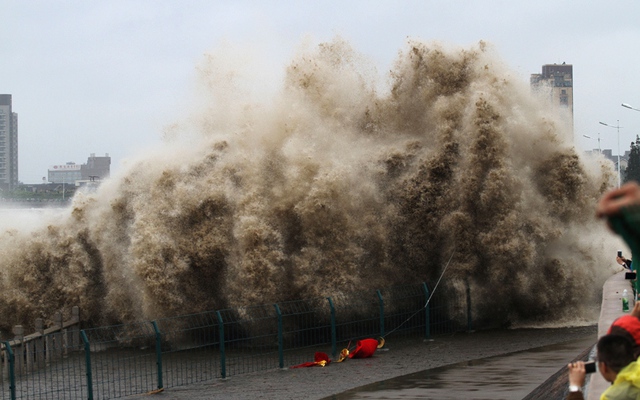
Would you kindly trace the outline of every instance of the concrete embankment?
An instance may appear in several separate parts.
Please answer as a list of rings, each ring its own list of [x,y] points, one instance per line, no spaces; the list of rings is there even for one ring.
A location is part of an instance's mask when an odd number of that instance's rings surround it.
[[[356,360],[339,364],[331,364],[326,367],[278,370],[230,377],[183,387],[168,388],[153,398],[196,400],[233,398],[238,400],[259,398],[270,399],[324,399],[354,388],[391,378],[463,362],[490,358],[561,343],[596,342],[598,337],[606,333],[613,320],[624,314],[621,308],[622,290],[631,288],[622,271],[612,277],[604,284],[600,318],[597,326],[551,329],[527,329],[484,331],[438,336],[433,340],[423,341],[389,338],[385,350],[370,359]],[[559,370],[545,381],[534,382],[530,374],[522,380],[532,384],[530,395],[525,399],[565,398],[567,389],[566,361],[556,363]],[[587,398],[597,400],[609,384],[597,373],[590,375],[590,381],[586,389]],[[588,359],[590,351],[589,345],[581,352],[576,350],[575,359]],[[137,399],[149,398],[143,395],[136,395],[128,398]],[[310,351],[309,360],[314,358]]]
[[[622,310],[622,294],[626,288],[630,294],[632,287],[630,281],[625,279],[625,271],[622,271],[609,278],[604,284],[602,297],[601,310],[597,328],[597,334],[593,337],[594,345],[590,348],[585,349],[581,354],[576,355],[575,360],[581,360],[585,361],[593,357],[595,352],[595,344],[600,336],[605,335],[615,319],[625,314]],[[568,384],[568,368],[565,365],[546,381],[527,396],[524,400],[555,398],[561,399],[566,397]],[[599,400],[601,395],[610,385],[599,373],[589,374],[585,390],[585,398],[588,400]],[[633,307],[632,303],[629,308]]]
[[[625,272],[623,271],[614,275],[607,280],[603,288],[603,292],[601,310],[598,326],[598,337],[606,334],[613,321],[626,313],[622,311],[622,294],[625,288],[631,293],[631,285],[630,281],[625,279]],[[598,400],[602,394],[610,384],[603,379],[600,373],[591,374],[591,378],[587,387],[587,400]],[[632,303],[629,308],[633,307]]]
[[[232,399],[239,400],[260,398],[265,399],[305,399],[314,400],[323,399],[365,385],[404,375],[463,362],[490,358],[561,343],[574,343],[592,337],[595,344],[596,326],[549,329],[524,329],[481,331],[438,336],[433,340],[397,339],[389,336],[386,346],[387,350],[379,352],[372,358],[330,364],[323,368],[319,367],[279,370],[234,376],[226,379],[219,379],[188,386],[168,388],[163,392],[152,397],[158,399],[187,400]],[[531,380],[531,376],[526,376],[522,380],[531,383],[531,391],[544,382],[544,378],[537,382]],[[135,395],[128,399],[150,399],[147,395]],[[559,367],[567,361],[555,363]],[[310,351],[309,360],[314,358]]]

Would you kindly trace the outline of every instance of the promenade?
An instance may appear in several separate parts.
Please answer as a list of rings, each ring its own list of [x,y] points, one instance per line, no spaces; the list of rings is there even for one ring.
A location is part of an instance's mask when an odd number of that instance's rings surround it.
[[[587,348],[582,353],[588,350],[590,343],[594,345],[598,337],[606,333],[612,322],[623,314],[621,307],[621,296],[624,289],[630,290],[631,286],[623,271],[610,277],[603,287],[603,292],[600,317],[597,326],[550,329],[525,329],[481,331],[438,336],[434,339],[425,341],[405,340],[396,341],[391,337],[382,351],[378,351],[372,359],[352,360],[338,364],[334,363],[323,368],[319,367],[296,369],[286,369],[242,375],[188,386],[170,388],[152,396],[159,399],[192,400],[217,399],[323,399],[340,398],[339,394],[358,387],[393,378],[431,369],[498,356],[505,356],[519,352],[564,343],[587,343]],[[598,400],[601,394],[609,385],[599,373],[591,374],[585,390],[587,400]],[[541,385],[566,387],[566,363],[571,360],[558,361],[556,379],[554,383],[528,376],[529,384],[534,388]],[[148,399],[150,395],[136,395],[127,398],[134,399]],[[576,350],[576,357],[581,353]],[[309,360],[314,358],[310,353]]]
[[[173,387],[154,395],[137,395],[126,398],[131,399],[147,399],[151,398],[179,400],[232,399],[306,399],[310,400],[329,399],[350,389],[417,372],[496,356],[500,356],[562,343],[596,342],[597,326],[571,328],[494,330],[437,336],[434,340],[423,341],[409,340],[396,341],[390,336],[384,350],[377,352],[372,358],[333,363],[325,367],[275,370],[235,376],[187,386]],[[526,379],[532,390],[544,383],[548,375],[535,380],[529,375]],[[560,369],[572,360],[571,356],[553,363]],[[309,354],[309,361],[313,360],[313,354]],[[580,352],[576,349],[575,356]]]
[[[598,329],[597,338],[606,334],[613,321],[617,318],[625,314],[622,310],[622,306],[621,302],[623,290],[627,289],[632,298],[631,282],[625,279],[625,270],[614,275],[608,279],[603,287],[603,292],[600,317],[598,324]],[[600,373],[595,373],[591,375],[586,391],[587,400],[599,400],[601,393],[605,391],[610,384],[603,379]],[[630,309],[635,305],[631,302]]]

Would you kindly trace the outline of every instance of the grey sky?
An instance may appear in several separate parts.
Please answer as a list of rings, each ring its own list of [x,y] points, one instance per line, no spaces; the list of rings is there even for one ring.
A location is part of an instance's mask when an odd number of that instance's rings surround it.
[[[467,46],[484,40],[492,44],[506,64],[527,82],[531,73],[540,73],[542,64],[567,62],[574,65],[574,99],[576,146],[580,149],[598,148],[598,132],[602,148],[618,149],[616,130],[598,124],[599,120],[614,126],[620,120],[620,148],[623,152],[640,132],[640,113],[620,106],[624,102],[640,109],[640,2],[636,0],[597,1],[471,1],[446,0],[430,1],[168,1],[164,0],[118,1],[42,1],[2,0],[0,10],[0,93],[13,94],[13,110],[19,114],[19,178],[24,183],[39,183],[50,165],[72,161],[83,164],[90,153],[112,155],[112,172],[125,159],[160,141],[163,127],[183,117],[182,113],[191,101],[197,66],[203,56],[224,41],[260,52],[269,68],[284,68],[303,38],[309,35],[317,44],[339,35],[351,43],[355,49],[374,60],[380,72],[387,71],[408,37]]]

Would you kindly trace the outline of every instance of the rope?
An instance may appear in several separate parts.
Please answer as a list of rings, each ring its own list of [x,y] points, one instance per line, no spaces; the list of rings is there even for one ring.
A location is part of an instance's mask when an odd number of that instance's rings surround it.
[[[411,315],[404,321],[394,329],[387,333],[380,338],[385,339],[389,335],[396,331],[412,318],[428,306],[437,288],[453,257],[455,253],[455,245],[454,249],[438,280],[426,302],[424,306]]]

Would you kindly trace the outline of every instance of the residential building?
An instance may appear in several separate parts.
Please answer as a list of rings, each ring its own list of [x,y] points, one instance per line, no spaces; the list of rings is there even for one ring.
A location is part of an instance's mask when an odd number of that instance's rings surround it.
[[[566,109],[569,114],[571,131],[573,131],[573,69],[571,64],[561,63],[563,64],[550,64],[542,65],[542,74],[531,74],[530,81],[531,88],[538,93],[548,96],[550,101],[562,109]]]
[[[18,114],[12,111],[12,94],[0,94],[0,188],[7,190],[11,190],[18,185]]]

